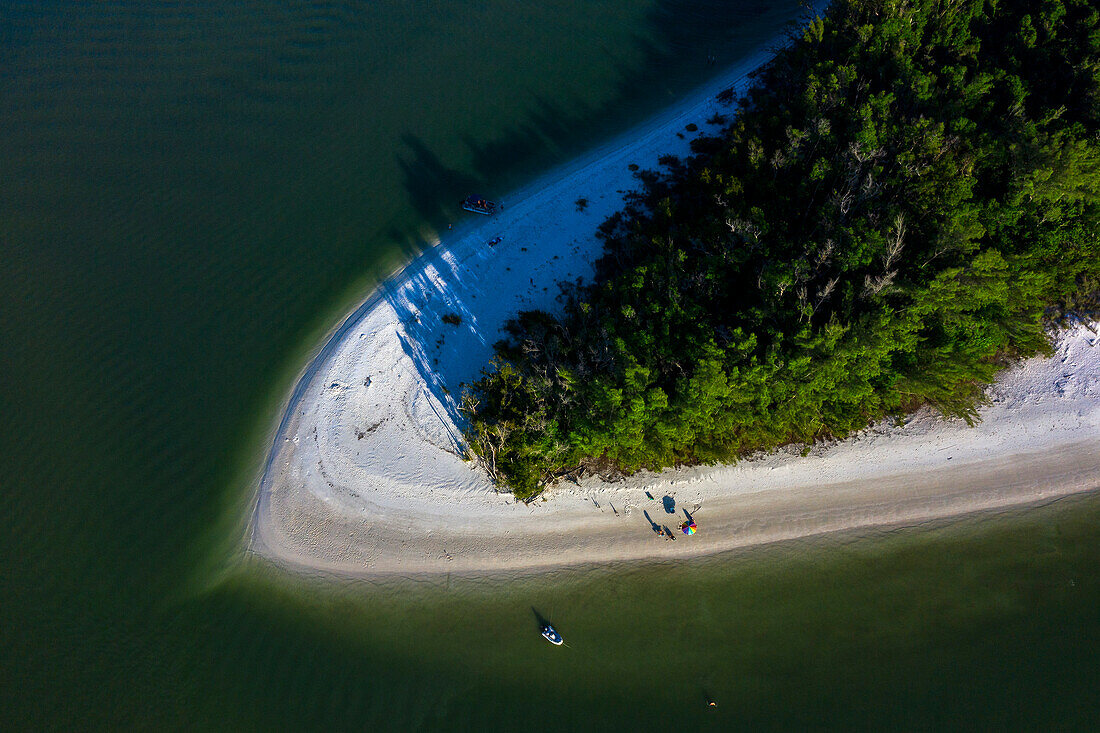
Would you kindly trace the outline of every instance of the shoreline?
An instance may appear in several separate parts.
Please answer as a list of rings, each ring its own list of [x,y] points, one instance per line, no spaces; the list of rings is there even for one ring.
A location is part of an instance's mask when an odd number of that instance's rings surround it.
[[[492,220],[479,221],[480,217],[470,213],[471,218],[446,233],[449,244],[437,237],[434,242],[423,242],[428,248],[410,261],[396,266],[385,277],[378,279],[365,296],[336,322],[306,354],[305,365],[293,376],[291,392],[278,406],[279,422],[265,433],[263,444],[268,446],[263,458],[251,511],[246,530],[250,538],[255,532],[256,517],[265,482],[270,474],[279,448],[279,437],[285,432],[292,413],[312,379],[323,365],[325,359],[339,344],[341,336],[379,303],[386,287],[400,287],[416,274],[439,249],[462,244],[471,237],[476,237]],[[659,111],[651,117],[570,160],[531,178],[529,182],[501,198],[502,201],[524,200],[606,157],[609,152],[621,151],[636,139],[662,131],[685,115],[683,107],[709,102],[710,108],[730,110],[733,105],[724,105],[713,98],[726,90],[735,89],[735,97],[743,92],[749,76],[769,61],[773,55],[770,49],[781,40],[781,36],[763,43],[743,60],[694,89],[679,103]],[[809,12],[822,12],[828,2],[814,2]],[[704,123],[696,135],[718,129]],[[588,234],[594,234],[596,223]],[[655,159],[649,167],[657,166]]]
[[[483,221],[471,220],[382,283],[333,329],[299,375],[271,438],[249,523],[246,550],[288,569],[363,577],[457,573],[540,572],[571,566],[703,556],[740,548],[869,527],[905,526],[1043,501],[1100,488],[1100,339],[1083,324],[1060,335],[1055,360],[1032,359],[1009,370],[990,390],[992,403],[974,429],[921,410],[904,426],[874,425],[847,441],[812,446],[804,457],[794,447],[726,466],[644,472],[612,484],[593,479],[548,488],[544,500],[525,505],[497,492],[482,472],[463,460],[456,396],[487,362],[503,321],[521,309],[553,309],[557,282],[587,276],[600,249],[594,230],[637,184],[629,165],[652,169],[662,154],[685,155],[691,137],[714,130],[705,120],[735,111],[714,99],[725,88],[743,91],[749,74],[773,56],[761,49],[704,85],[682,102],[504,198],[506,210]],[[651,532],[651,522],[676,528],[686,510],[699,520],[699,534],[665,542]],[[692,122],[700,132],[684,133]],[[441,320],[457,315],[458,325]]]
[[[441,584],[497,582],[509,583],[549,577],[574,578],[590,573],[612,573],[619,569],[635,569],[655,566],[673,568],[679,562],[700,563],[724,558],[753,559],[757,553],[795,553],[891,536],[898,532],[949,531],[988,521],[1012,521],[1025,516],[1033,510],[1051,507],[1066,501],[1090,501],[1100,497],[1100,481],[1092,488],[1071,491],[998,506],[984,507],[918,519],[854,525],[771,539],[762,538],[716,547],[709,546],[681,554],[657,553],[614,560],[599,559],[570,562],[552,560],[524,565],[420,570],[403,568],[383,569],[356,569],[320,566],[295,558],[252,552],[253,559],[263,566],[304,579],[367,582],[380,587],[406,588],[409,581],[429,589]]]

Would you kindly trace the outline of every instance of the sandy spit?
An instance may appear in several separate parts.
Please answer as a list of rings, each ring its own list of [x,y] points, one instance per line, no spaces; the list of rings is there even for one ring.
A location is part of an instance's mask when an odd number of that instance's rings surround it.
[[[434,247],[380,287],[346,319],[301,376],[278,427],[257,496],[247,538],[248,551],[289,569],[361,576],[527,571],[595,563],[699,556],[729,549],[864,527],[917,524],[946,517],[1031,503],[1100,487],[1100,341],[1097,324],[1080,324],[1057,335],[1054,357],[1033,359],[1011,368],[989,391],[990,402],[976,428],[920,411],[904,425],[876,424],[847,441],[813,447],[805,457],[797,447],[726,466],[647,472],[613,484],[592,479],[550,488],[545,500],[526,505],[498,492],[478,466],[464,460],[456,403],[463,383],[475,380],[508,317],[525,308],[555,309],[556,282],[588,276],[600,245],[593,235],[598,224],[622,206],[623,193],[637,186],[631,166],[654,167],[662,154],[685,155],[690,138],[713,129],[706,120],[731,111],[715,99],[720,90],[744,87],[748,73],[769,58],[763,49],[679,105],[504,200],[505,211]],[[664,541],[652,527],[676,529],[688,513],[697,521],[699,533]],[[456,326],[441,319],[452,315],[462,319]]]

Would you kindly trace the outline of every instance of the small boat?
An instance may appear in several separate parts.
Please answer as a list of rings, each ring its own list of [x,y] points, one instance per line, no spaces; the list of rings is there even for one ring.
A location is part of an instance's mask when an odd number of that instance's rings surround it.
[[[562,645],[564,640],[562,636],[548,623],[543,623],[541,630],[541,635],[554,645]]]
[[[492,247],[500,243],[504,238],[499,236],[487,242],[488,246]]]
[[[488,216],[495,214],[500,208],[497,203],[473,196],[468,196],[462,203],[462,208],[468,211]]]

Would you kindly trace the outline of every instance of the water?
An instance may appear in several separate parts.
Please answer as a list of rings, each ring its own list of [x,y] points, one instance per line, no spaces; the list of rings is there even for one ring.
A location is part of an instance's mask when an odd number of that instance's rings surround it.
[[[1020,517],[854,542],[807,543],[690,565],[569,573],[512,584],[484,582],[408,588],[286,579],[254,565],[225,566],[267,431],[302,359],[346,307],[459,214],[454,203],[468,191],[497,195],[643,118],[704,80],[708,52],[732,64],[798,12],[794,3],[688,0],[466,3],[384,0],[368,3],[230,4],[209,2],[6,3],[0,10],[0,549],[0,720],[14,728],[372,728],[611,727],[687,721],[695,725],[735,722],[756,727],[918,727],[990,720],[1011,726],[1055,720],[1073,728],[1096,714],[1098,500],[1076,500]],[[554,618],[572,646],[554,651],[535,635],[531,605]],[[703,693],[721,700],[718,711],[700,710]],[[568,700],[547,716],[544,697]]]

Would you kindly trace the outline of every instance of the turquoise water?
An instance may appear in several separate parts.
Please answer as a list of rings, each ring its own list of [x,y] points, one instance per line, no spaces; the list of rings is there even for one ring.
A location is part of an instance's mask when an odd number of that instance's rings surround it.
[[[0,721],[10,728],[345,729],[626,728],[636,724],[742,724],[753,727],[913,727],[1056,722],[1080,728],[1096,711],[1098,500],[1069,501],[1035,513],[946,530],[793,545],[690,565],[603,569],[523,581],[377,586],[284,578],[229,555],[269,427],[303,359],[340,314],[435,231],[460,218],[454,203],[471,189],[495,196],[644,118],[705,80],[708,52],[727,65],[742,57],[798,13],[795,4],[707,0],[471,3],[382,0],[368,3],[60,2],[7,3],[0,8],[0,481]],[[559,623],[571,647],[554,651],[533,633],[533,606]],[[721,701],[716,711],[701,710],[704,693]],[[549,716],[545,697],[561,700]]]

